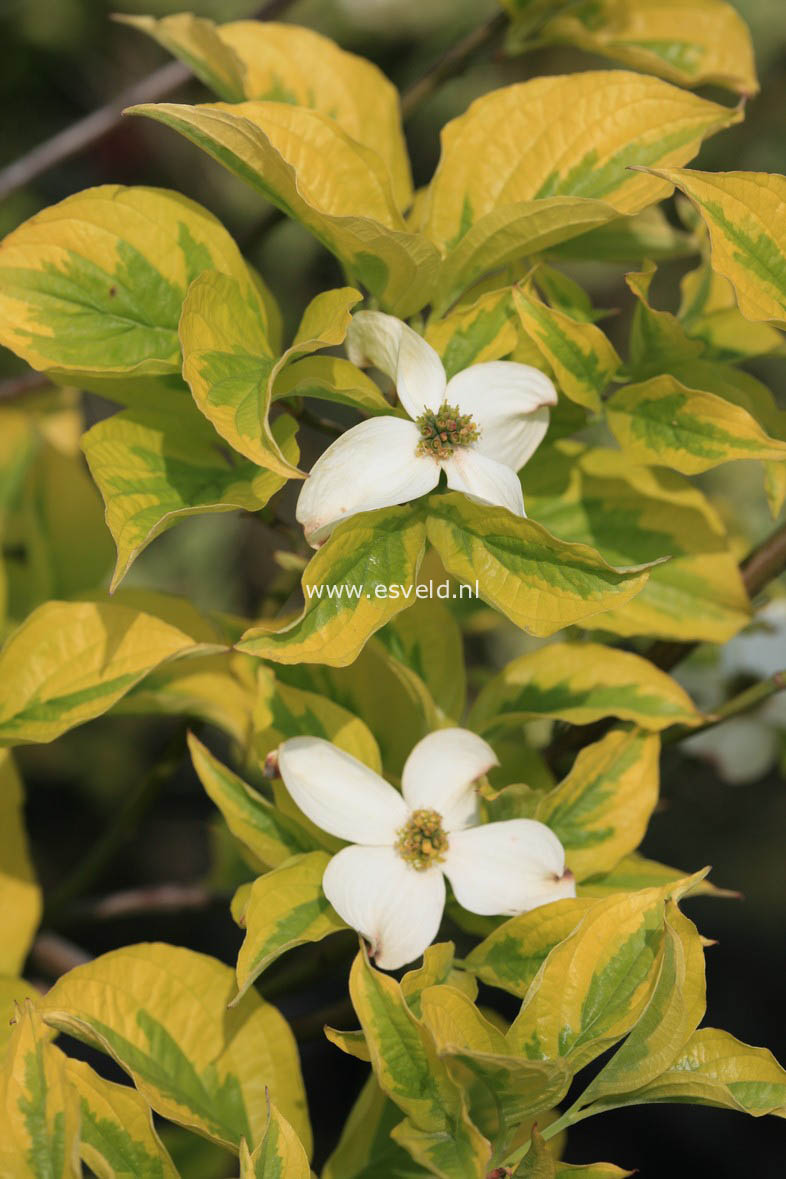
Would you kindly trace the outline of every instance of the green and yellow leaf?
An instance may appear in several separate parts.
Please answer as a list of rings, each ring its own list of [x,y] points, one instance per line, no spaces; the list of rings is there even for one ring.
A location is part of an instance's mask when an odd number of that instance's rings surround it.
[[[405,317],[417,311],[429,300],[439,264],[438,253],[428,240],[407,230],[393,194],[390,174],[377,152],[349,137],[333,119],[316,111],[279,102],[261,101],[235,104],[207,104],[195,107],[167,103],[133,107],[128,113],[148,116],[183,134],[227,168],[253,186],[282,211],[300,222],[324,245],[341,260],[351,281],[361,283],[392,313]]]
[[[186,420],[181,414],[147,410],[128,410],[101,421],[83,436],[83,447],[88,464],[106,505],[106,521],[117,546],[117,561],[110,589],[117,587],[138,555],[156,538],[183,518],[199,514],[236,510],[259,511],[283,485],[287,476],[274,470],[265,470],[246,460],[233,461],[223,453],[212,426],[199,417]],[[284,414],[272,425],[271,441],[290,468],[296,468],[299,457],[294,419]]]
[[[205,270],[214,270],[236,281],[244,299],[252,298],[253,280],[234,242],[216,219],[202,207],[180,195],[163,189],[109,185],[83,191],[39,213],[8,236],[0,247],[0,340],[35,368],[88,386],[93,376],[117,383],[130,378],[179,374],[181,365],[177,325],[188,284]]]
[[[254,692],[238,670],[243,657],[228,653],[219,655],[197,657],[167,665],[148,675],[115,706],[118,713],[138,715],[171,715],[197,718],[222,729],[245,749],[250,745]]]
[[[411,1012],[398,984],[390,977],[372,968],[362,950],[355,960],[350,976],[350,994],[369,1047],[373,1070],[381,1089],[406,1115],[406,1120],[395,1129],[394,1138],[420,1163],[442,1179],[485,1179],[491,1152],[489,1144],[469,1120],[461,1093],[440,1059],[431,1033]]]
[[[669,560],[653,568],[644,587],[634,599],[594,620],[595,625],[624,636],[640,634],[693,641],[698,638],[724,643],[746,625],[750,616],[750,605],[722,518],[703,494],[675,472],[632,464],[629,454],[605,448],[588,449],[567,441],[542,449],[527,466],[523,478],[528,513],[564,540],[592,545],[615,565],[631,565],[669,555]]]
[[[781,1118],[786,1117],[786,1073],[768,1049],[745,1045],[727,1032],[712,1028],[703,1028],[695,1031],[672,1065],[658,1077],[640,1089],[599,1100],[598,1108],[613,1108],[624,1105],[669,1102],[681,1102],[731,1109],[757,1117],[772,1114]]]
[[[484,686],[473,706],[467,723],[480,732],[486,732],[500,725],[514,725],[540,717],[559,719],[575,724],[588,724],[609,715],[635,722],[644,729],[659,731],[673,724],[698,724],[702,718],[685,691],[678,683],[641,656],[595,643],[565,642],[548,645],[514,660]]]
[[[245,1140],[241,1144],[240,1157],[241,1179],[310,1179],[311,1173],[307,1154],[293,1128],[273,1104],[269,1103],[267,1127],[264,1136],[252,1153]]]
[[[313,664],[302,664],[290,667],[282,666],[277,670],[277,678],[336,701],[345,709],[363,720],[378,742],[385,770],[392,775],[400,776],[406,759],[414,745],[429,732],[440,726],[440,713],[428,689],[419,675],[393,655],[380,639],[374,638],[369,641],[352,664],[339,668]]]
[[[195,770],[206,792],[221,812],[231,832],[252,854],[263,865],[273,868],[282,864],[291,857],[313,851],[315,846],[305,830],[275,807],[271,803],[215,758],[196,737],[190,733],[188,743]]]
[[[516,1126],[533,1114],[550,1109],[564,1096],[570,1082],[570,1074],[562,1062],[534,1060],[512,1055],[503,1033],[480,1013],[469,997],[450,986],[440,985],[429,988],[423,995],[423,1021],[433,1037],[440,1057],[446,1064],[456,1083],[465,1087],[470,1079],[475,1078],[493,1093],[499,1122],[503,1126]]]
[[[597,0],[579,5],[548,22],[539,35],[543,40],[561,42],[577,46],[591,53],[610,58],[638,70],[659,75],[677,84],[692,87],[715,84],[749,96],[759,90],[749,29],[737,10],[724,0]]]
[[[322,890],[322,878],[331,856],[324,852],[315,851],[294,857],[254,881],[243,915],[246,935],[237,960],[238,995],[233,1004],[241,998],[270,964],[288,950],[298,945],[319,941],[330,934],[348,928],[332,908]]]
[[[4,1069],[0,1075],[0,1106],[3,1128],[0,1138],[0,1174],[16,1179],[82,1179],[79,1152],[80,1109],[78,1095],[69,1083],[65,1056],[49,1042],[49,1036],[31,1002],[27,999],[23,1006],[17,1007]]]
[[[583,898],[604,898],[615,894],[638,891],[647,888],[675,885],[686,876],[685,872],[646,858],[634,852],[620,860],[610,872],[583,881],[579,886],[579,896]],[[693,885],[692,894],[731,898],[739,897],[739,893],[719,888],[704,878]]]
[[[291,621],[262,623],[247,631],[238,646],[241,651],[280,663],[318,662],[342,667],[351,664],[372,634],[415,600],[415,583],[425,547],[425,529],[419,509],[408,505],[359,514],[340,524],[306,567],[302,580],[305,605],[300,615]]]
[[[592,323],[579,321],[557,308],[549,306],[540,299],[532,286],[514,288],[513,301],[523,329],[534,342],[555,374],[558,387],[572,400],[594,411],[600,411],[600,398],[623,363],[616,351],[602,331]]]
[[[373,1073],[368,1079],[354,1105],[344,1126],[338,1144],[327,1160],[321,1172],[322,1179],[373,1179],[374,1174],[394,1176],[398,1179],[424,1179],[429,1173],[413,1161],[410,1157],[390,1136],[393,1128],[402,1121],[401,1112],[383,1093]]]
[[[688,335],[701,340],[714,359],[737,361],[783,349],[784,341],[781,331],[769,324],[747,320],[739,310],[733,287],[729,280],[713,270],[708,258],[702,261],[696,269],[688,272],[680,282],[681,298],[679,317]]]
[[[734,288],[741,312],[748,320],[770,322],[786,328],[786,229],[783,224],[786,207],[786,177],[767,173],[747,172],[710,173],[670,167],[654,169],[653,173],[679,188],[695,204],[707,224],[711,243],[711,262],[714,270],[729,280]]]
[[[703,1018],[706,1008],[706,992],[703,943],[695,925],[681,913],[675,904],[668,902],[666,912],[664,949],[660,973],[649,1004],[627,1039],[581,1095],[582,1106],[653,1082],[671,1066]]]
[[[660,739],[657,735],[637,730],[616,729],[580,752],[569,775],[542,799],[535,816],[550,826],[559,837],[566,851],[567,864],[579,881],[609,871],[641,842],[658,799]]]
[[[183,373],[198,408],[230,446],[253,462],[286,478],[303,477],[296,465],[286,459],[273,433],[268,419],[274,359],[265,335],[260,302],[248,295],[227,275],[213,271],[204,273],[190,285],[183,307],[179,331],[183,355]]]
[[[575,1072],[622,1038],[634,1027],[648,1004],[659,975],[663,950],[666,899],[682,896],[695,882],[690,877],[673,886],[649,889],[596,902],[587,912],[576,929],[548,955],[506,1037],[513,1051],[523,1052],[532,1059],[558,1060],[564,1057]]]
[[[573,75],[541,78],[496,90],[476,100],[464,114],[443,128],[441,160],[425,199],[425,232],[448,257],[439,281],[445,300],[485,272],[523,255],[539,252],[624,214],[635,214],[667,193],[662,184],[640,183],[645,174],[629,171],[631,165],[683,164],[695,155],[703,138],[739,120],[739,113],[698,98],[661,81],[622,71],[590,71]]]
[[[446,718],[459,720],[463,714],[466,694],[466,673],[461,632],[453,613],[439,599],[425,598],[417,601],[413,607],[397,615],[379,634],[380,640],[394,657],[413,670],[429,690],[434,701]]]
[[[703,343],[688,336],[684,326],[677,317],[668,312],[654,309],[649,302],[650,286],[657,270],[653,264],[646,264],[641,272],[626,275],[626,283],[637,299],[630,336],[630,374],[636,380],[644,380],[652,376],[674,371],[674,366],[693,360],[703,352]]]
[[[270,669],[262,667],[259,671],[259,687],[253,715],[255,731],[254,748],[260,760],[286,739],[298,736],[313,736],[329,741],[361,761],[377,772],[381,772],[382,766],[379,747],[372,733],[362,720],[328,697],[300,689],[277,680]]]
[[[619,390],[606,403],[607,421],[616,439],[634,461],[672,467],[686,475],[696,474],[728,461],[743,459],[782,461],[786,458],[786,441],[770,437],[747,410],[732,404],[715,394],[688,387],[674,377],[665,374]]]
[[[0,944],[0,975],[17,975],[21,970],[40,921],[42,909],[42,896],[30,857],[24,823],[23,804],[24,800],[22,783],[9,750],[0,750],[0,912],[3,916]]]
[[[539,907],[532,911],[514,917],[499,926],[473,949],[465,959],[466,966],[484,982],[524,998],[531,984],[550,952],[574,931],[594,902],[584,898],[569,898]]]
[[[440,355],[448,378],[474,364],[497,360],[512,354],[518,342],[519,331],[512,299],[512,288],[508,287],[483,293],[469,305],[460,305],[443,317],[430,317],[425,329],[425,338]]]
[[[38,608],[13,634],[0,654],[0,744],[48,742],[67,730],[104,713],[148,673],[167,661],[189,654],[201,654],[225,648],[222,638],[208,623],[186,616],[184,621],[172,621],[116,601],[91,602],[50,602]]]
[[[132,1087],[117,1084],[103,1079],[87,1063],[66,1058],[66,1081],[77,1093],[81,1110],[79,1147],[82,1160],[99,1179],[178,1179],[178,1172],[154,1128],[151,1109],[144,1098]]]
[[[247,994],[238,1006],[227,1012],[235,987],[233,970],[212,958],[183,948],[151,943],[115,950],[63,975],[39,1004],[44,1020],[50,1025],[108,1053],[130,1074],[138,1090],[159,1114],[236,1151],[243,1139],[255,1146],[266,1133],[266,1090],[305,1142],[311,1141],[296,1045],[288,1026],[275,1008],[263,1002],[255,992]]]
[[[344,358],[332,356],[307,356],[301,359],[295,359],[275,375],[272,393],[273,402],[294,397],[304,397],[331,401],[346,405],[370,415],[391,413],[391,405],[374,382],[359,368]]]
[[[429,541],[437,551],[448,573],[478,589],[480,597],[528,633],[545,636],[593,615],[628,602],[644,587],[650,570],[642,567],[616,568],[606,563],[597,552],[585,545],[566,544],[550,534],[539,524],[513,515],[505,509],[476,504],[461,494],[450,493],[429,498],[426,528]]]

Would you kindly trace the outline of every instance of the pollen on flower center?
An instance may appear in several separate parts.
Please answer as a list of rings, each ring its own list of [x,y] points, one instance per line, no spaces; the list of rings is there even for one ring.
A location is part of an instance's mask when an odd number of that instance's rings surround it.
[[[438,812],[428,809],[421,809],[413,811],[408,821],[398,832],[398,838],[395,844],[395,849],[405,862],[417,870],[424,870],[444,860],[448,847],[448,839],[442,827],[442,817]]]
[[[416,421],[421,437],[415,453],[420,456],[430,456],[438,460],[443,460],[452,456],[456,448],[470,445],[479,439],[479,430],[470,414],[462,414],[457,407],[444,402],[437,411],[426,410]]]

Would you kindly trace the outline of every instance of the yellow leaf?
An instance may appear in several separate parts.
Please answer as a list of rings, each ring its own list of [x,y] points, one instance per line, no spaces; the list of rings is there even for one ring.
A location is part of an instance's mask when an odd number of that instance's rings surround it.
[[[530,284],[513,290],[513,301],[524,330],[534,342],[555,374],[558,386],[568,397],[594,411],[600,410],[600,397],[621,366],[621,359],[603,332],[592,323],[580,322],[556,308],[547,306],[537,295]]]
[[[276,99],[314,109],[335,120],[348,135],[379,155],[390,173],[395,199],[401,209],[409,205],[412,195],[412,184],[407,149],[402,130],[398,92],[378,67],[364,58],[347,52],[330,40],[311,29],[295,25],[271,22],[237,21],[218,27],[218,36],[232,48],[246,70],[244,86],[245,96],[250,99]]]
[[[550,826],[559,837],[566,850],[567,864],[578,880],[609,871],[641,842],[658,799],[660,739],[657,735],[634,731],[615,730],[580,752],[569,775],[542,799],[535,816]]]
[[[542,78],[497,90],[476,100],[465,114],[449,123],[442,132],[442,157],[425,199],[425,231],[448,258],[439,286],[447,299],[453,290],[469,284],[481,271],[576,236],[621,214],[635,214],[668,192],[655,178],[628,170],[631,164],[684,164],[695,154],[703,138],[739,120],[740,113],[697,98],[664,82],[619,70]]]
[[[10,751],[0,749],[0,912],[2,916],[2,927],[0,931],[0,975],[15,975],[20,973],[39,923],[42,909],[41,890],[37,883],[29,853],[23,815],[23,788]]]
[[[676,681],[642,657],[629,652],[596,644],[570,641],[548,645],[514,660],[484,686],[473,705],[468,721],[469,726],[483,732],[545,716],[580,724],[588,724],[607,716],[634,721],[644,729],[659,731],[673,724],[698,724],[702,719],[686,692]]]
[[[691,87],[709,84],[720,85],[746,95],[753,95],[759,90],[750,33],[746,23],[732,5],[722,0],[599,0],[586,14],[566,12],[548,23],[539,35],[545,40],[565,42],[640,70],[657,74],[675,83]]]
[[[175,193],[160,189],[109,185],[86,190],[40,212],[8,236],[0,247],[0,340],[35,368],[90,388],[94,377],[113,384],[132,378],[179,374],[181,365],[177,329],[181,305],[190,282],[208,268],[235,279],[245,299],[253,296],[253,280],[234,242],[216,219],[197,204]]]
[[[282,1016],[255,993],[248,993],[236,1008],[226,1011],[235,989],[233,970],[212,958],[183,948],[151,943],[127,947],[105,954],[63,976],[40,1002],[40,1010],[47,1024],[108,1052],[131,1075],[138,1090],[161,1115],[237,1151],[243,1138],[255,1145],[266,1131],[265,1096],[267,1089],[304,1142],[311,1143],[295,1040]]]
[[[207,104],[196,107],[162,104],[133,107],[126,113],[148,115],[183,134],[256,189],[289,216],[296,218],[342,261],[351,280],[361,282],[390,312],[405,317],[417,311],[429,300],[439,262],[437,251],[427,240],[408,231],[394,199],[389,172],[376,152],[352,139],[330,117],[305,108],[269,101],[234,104]]]
[[[129,1166],[134,1165],[138,1175],[158,1179],[180,1179],[177,1172],[153,1125],[152,1112],[144,1098],[132,1087],[111,1082],[100,1077],[87,1063],[66,1058],[66,1078],[78,1094],[81,1106],[80,1153],[84,1162],[100,1179],[127,1179]]]
[[[390,172],[397,204],[406,209],[413,195],[408,156],[401,125],[398,92],[381,71],[368,60],[342,50],[334,41],[309,28],[270,21],[239,20],[222,25],[184,13],[160,18],[123,16],[116,18],[150,35],[183,61],[222,99],[235,103],[245,99],[275,101],[313,109],[336,121],[349,136],[378,153]]]
[[[0,654],[0,743],[48,742],[68,729],[104,713],[150,671],[169,660],[187,654],[221,650],[225,646],[220,636],[203,621],[195,633],[187,616],[181,625],[117,602],[51,602],[39,607],[11,637]]]
[[[289,949],[302,944],[316,942],[347,927],[332,908],[322,890],[322,877],[331,857],[326,852],[314,851],[288,860],[274,870],[259,877],[253,884],[242,914],[246,935],[237,960],[238,996],[231,1002],[234,1007],[268,966]]]
[[[379,747],[371,731],[362,720],[328,697],[294,687],[276,680],[271,669],[262,667],[259,673],[259,688],[253,711],[254,733],[254,749],[260,761],[284,740],[296,736],[315,736],[331,742],[379,773],[382,769]]]
[[[241,1179],[311,1179],[311,1172],[306,1151],[292,1127],[272,1102],[268,1102],[268,1124],[263,1138],[252,1153],[245,1140],[241,1143],[240,1156]]]
[[[302,472],[285,457],[268,421],[274,360],[264,333],[260,303],[244,296],[241,288],[230,277],[210,270],[200,275],[190,286],[182,308],[179,333],[183,354],[183,373],[199,410],[231,446],[256,464],[285,478],[302,477]]]
[[[668,470],[634,465],[628,453],[604,448],[585,448],[567,440],[536,455],[524,472],[525,495],[529,514],[565,540],[593,544],[610,562],[630,564],[668,554],[669,560],[653,568],[644,587],[634,599],[596,619],[594,624],[620,635],[650,634],[665,638],[725,642],[749,622],[750,606],[724,522],[705,496],[681,476]]]
[[[52,1044],[31,1001],[27,999],[22,1007],[17,1007],[4,1070],[0,1075],[0,1107],[3,1131],[0,1135],[0,1174],[15,1179],[81,1179],[82,1171],[79,1159],[80,1108],[78,1095],[69,1083],[66,1071],[66,1057]]]
[[[751,321],[768,321],[786,328],[786,177],[767,173],[747,172],[710,173],[671,167],[650,169],[651,173],[678,187],[693,202],[706,222],[710,237],[712,267],[732,283],[742,314]]]
[[[620,389],[606,403],[608,424],[619,443],[634,461],[672,467],[686,475],[697,474],[728,461],[747,459],[782,461],[786,458],[786,441],[770,437],[746,409],[734,405],[713,393],[688,387],[671,375],[663,375]]]
[[[318,662],[343,667],[353,662],[370,636],[414,600],[414,585],[425,547],[425,529],[418,509],[408,505],[359,514],[340,524],[307,566],[302,579],[305,602],[304,609],[296,619],[261,623],[245,632],[237,649],[280,663]],[[396,595],[387,595],[390,586],[396,587]],[[377,596],[376,589],[383,585],[384,592]]]

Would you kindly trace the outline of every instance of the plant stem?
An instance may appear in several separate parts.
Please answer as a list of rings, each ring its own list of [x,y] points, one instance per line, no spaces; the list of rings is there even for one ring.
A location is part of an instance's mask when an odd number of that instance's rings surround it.
[[[663,735],[663,745],[670,745],[695,734],[705,732],[731,718],[753,710],[774,695],[786,689],[786,671],[780,671],[767,679],[750,687],[721,706],[706,723],[696,727],[676,726]]]
[[[142,103],[158,101],[188,81],[193,76],[187,66],[178,61],[173,61],[152,72],[102,106],[37,146],[25,155],[0,171],[0,200],[6,197],[65,160],[93,146],[119,125],[124,108]],[[257,14],[257,19],[270,20],[284,12],[291,4],[293,0],[270,0]]]
[[[185,728],[179,725],[177,730],[167,743],[159,760],[126,797],[103,834],[60,886],[53,890],[45,911],[45,921],[55,923],[69,904],[84,893],[103,873],[120,849],[133,834],[160,790],[182,763],[185,745]]]
[[[508,22],[507,14],[500,12],[482,25],[472,30],[445,52],[423,77],[408,89],[401,98],[402,118],[407,119],[433,94],[443,82],[456,75],[478,50],[494,41],[504,30]]]

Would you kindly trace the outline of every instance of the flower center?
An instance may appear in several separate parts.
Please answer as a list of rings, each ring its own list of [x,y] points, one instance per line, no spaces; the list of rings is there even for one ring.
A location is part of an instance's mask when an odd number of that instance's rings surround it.
[[[437,811],[426,809],[414,810],[407,822],[398,832],[398,838],[394,846],[401,858],[416,870],[424,870],[444,860],[448,847],[448,839],[442,827],[442,817]]]
[[[458,408],[444,401],[438,411],[426,410],[416,421],[421,437],[416,450],[418,456],[430,456],[438,460],[443,460],[452,456],[456,448],[470,445],[479,439],[480,432],[470,414],[461,414]]]

